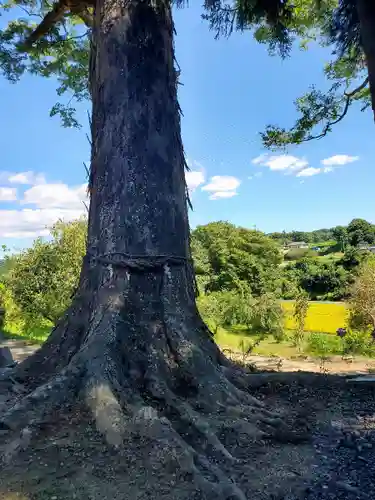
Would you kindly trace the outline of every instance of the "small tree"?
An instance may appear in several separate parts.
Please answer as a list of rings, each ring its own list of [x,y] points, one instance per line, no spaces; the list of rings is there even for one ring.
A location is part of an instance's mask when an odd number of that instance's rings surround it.
[[[254,301],[253,308],[252,322],[251,323],[250,329],[255,332],[262,335],[272,335],[278,343],[284,338],[284,312],[280,303],[276,296],[270,292],[259,297]]]
[[[321,373],[327,373],[327,368],[326,366],[327,362],[331,361],[331,355],[340,352],[341,346],[340,340],[336,337],[331,336],[324,334],[317,333],[313,333],[308,336],[307,345],[307,351],[314,355],[319,359],[320,369]]]
[[[300,290],[295,300],[293,316],[296,324],[296,328],[293,334],[293,345],[300,347],[301,346],[304,334],[305,324],[307,314],[309,306],[308,295],[304,290]]]
[[[247,340],[241,339],[238,346],[242,354],[242,360],[245,364],[246,357],[252,354],[254,350],[268,335],[272,335],[278,341],[282,340],[284,333],[284,315],[283,310],[278,300],[272,293],[264,294],[259,297],[252,297],[249,292],[243,292],[232,294],[224,313],[225,322],[233,325],[237,324],[246,326],[248,333],[252,335],[252,338]]]
[[[215,334],[220,326],[245,326],[248,333],[254,336],[252,340],[242,342],[239,346],[240,350],[248,354],[268,335],[272,335],[278,341],[282,340],[284,332],[284,315],[282,307],[276,297],[271,293],[263,295],[259,297],[252,297],[248,289],[242,289],[242,291],[218,292],[214,292],[198,299],[198,308],[203,318],[210,326],[213,330]]]
[[[226,295],[221,292],[216,292],[197,298],[197,304],[199,312],[204,320],[212,330],[214,336],[217,334],[220,327],[223,326],[224,321],[223,316],[223,305],[224,301],[222,295]]]
[[[349,323],[350,327],[354,329],[365,330],[370,328],[374,333],[375,329],[375,259],[371,258],[362,263],[359,270],[358,275],[351,290]]]
[[[348,232],[346,227],[342,226],[336,226],[333,230],[333,236],[339,244],[342,252],[345,252],[345,250],[348,244]]]
[[[55,324],[65,310],[71,303],[73,293],[78,284],[82,259],[85,252],[86,242],[87,222],[83,219],[67,223],[59,221],[51,229],[51,241],[36,240],[33,246],[15,257],[11,270],[6,277],[6,283],[16,303],[20,307],[21,311],[31,317],[42,317]]]

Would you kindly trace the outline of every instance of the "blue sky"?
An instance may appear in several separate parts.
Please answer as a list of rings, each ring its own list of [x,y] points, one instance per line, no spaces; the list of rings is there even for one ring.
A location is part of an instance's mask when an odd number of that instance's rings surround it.
[[[375,131],[370,112],[365,113],[355,110],[326,138],[289,150],[287,154],[264,157],[258,133],[269,123],[291,126],[295,117],[293,100],[305,92],[312,83],[325,86],[322,69],[330,54],[317,47],[305,52],[296,51],[290,59],[284,61],[268,55],[265,46],[256,44],[250,33],[235,34],[229,39],[215,40],[206,23],[200,19],[201,9],[196,5],[175,13],[177,58],[181,68],[180,103],[184,113],[182,124],[183,139],[191,172],[188,176],[194,210],[190,215],[191,226],[217,220],[228,220],[239,225],[258,228],[267,232],[294,229],[308,230],[348,223],[353,217],[362,217],[375,222],[374,171]],[[86,178],[82,163],[89,158],[87,109],[91,106],[88,102],[78,109],[83,128],[79,131],[63,129],[58,119],[49,118],[49,110],[56,101],[55,81],[26,76],[15,86],[0,78],[0,107],[2,114],[0,140],[1,159],[0,170],[0,241],[11,247],[23,247],[30,244],[34,236],[46,234],[46,227],[59,217],[74,218],[82,212]]]

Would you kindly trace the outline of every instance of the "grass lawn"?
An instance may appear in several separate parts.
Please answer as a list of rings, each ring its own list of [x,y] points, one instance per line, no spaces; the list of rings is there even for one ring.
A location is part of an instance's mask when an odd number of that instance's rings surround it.
[[[311,243],[308,244],[309,248],[317,247],[322,248],[328,248],[336,245],[338,241],[334,240],[329,240],[327,241],[323,241],[319,242]]]
[[[268,356],[277,356],[289,358],[300,353],[297,348],[293,346],[291,342],[287,340],[279,343],[275,341],[273,337],[269,336],[262,341],[254,350],[253,353],[256,354]],[[229,349],[233,351],[239,351],[241,350],[239,346],[241,341],[247,342],[255,340],[254,336],[244,334],[245,329],[232,329],[230,331],[220,328],[215,338],[215,340],[222,349]]]
[[[327,262],[337,261],[338,260],[342,258],[344,254],[341,252],[335,252],[324,255],[318,255],[317,259],[320,261]]]
[[[342,355],[342,343],[340,338],[331,334],[312,332],[305,332],[305,337],[300,349],[293,345],[292,338],[293,331],[286,332],[285,339],[281,342],[276,342],[272,336],[266,337],[251,353],[266,356],[275,356],[285,358],[292,358],[307,354],[311,357],[318,357],[323,353],[330,355]],[[247,333],[245,327],[236,327],[229,330],[220,328],[215,338],[215,340],[222,350],[229,349],[233,351],[241,352],[241,341],[248,345],[255,340],[256,335]]]

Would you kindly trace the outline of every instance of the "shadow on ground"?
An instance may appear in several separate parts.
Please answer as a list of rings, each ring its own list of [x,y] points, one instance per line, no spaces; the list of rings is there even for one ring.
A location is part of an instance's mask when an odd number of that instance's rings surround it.
[[[307,429],[311,439],[300,443],[281,442],[277,440],[266,440],[254,443],[244,442],[239,434],[233,443],[225,443],[239,462],[222,467],[239,486],[247,499],[271,500],[340,500],[369,499],[375,497],[375,383],[356,383],[345,377],[320,374],[281,373],[279,378],[262,384],[251,392],[271,409],[277,409],[284,421]],[[110,448],[94,427],[89,415],[82,408],[74,407],[63,417],[57,413],[44,423],[38,435],[29,445],[0,469],[0,499],[5,500],[88,500],[160,500],[204,500],[215,497],[202,496],[194,487],[190,477],[171,450],[159,457],[152,474],[144,467],[152,457],[153,450],[150,442],[131,439],[120,449]]]

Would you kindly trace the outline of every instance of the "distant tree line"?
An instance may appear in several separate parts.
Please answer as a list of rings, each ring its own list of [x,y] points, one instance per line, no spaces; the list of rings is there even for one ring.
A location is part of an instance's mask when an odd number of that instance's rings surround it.
[[[269,233],[268,236],[273,239],[278,241],[282,244],[293,242],[320,243],[334,240],[341,245],[343,249],[348,245],[356,247],[360,245],[371,245],[375,243],[375,225],[363,219],[355,218],[346,226],[338,226],[328,229],[320,229],[309,232],[304,231],[278,232]]]
[[[287,231],[269,233],[268,236],[273,239],[279,241],[283,244],[291,242],[300,242],[313,243],[329,241],[334,239],[333,234],[333,229],[321,229],[309,232],[303,231],[299,231],[295,230],[290,232],[285,232]]]

